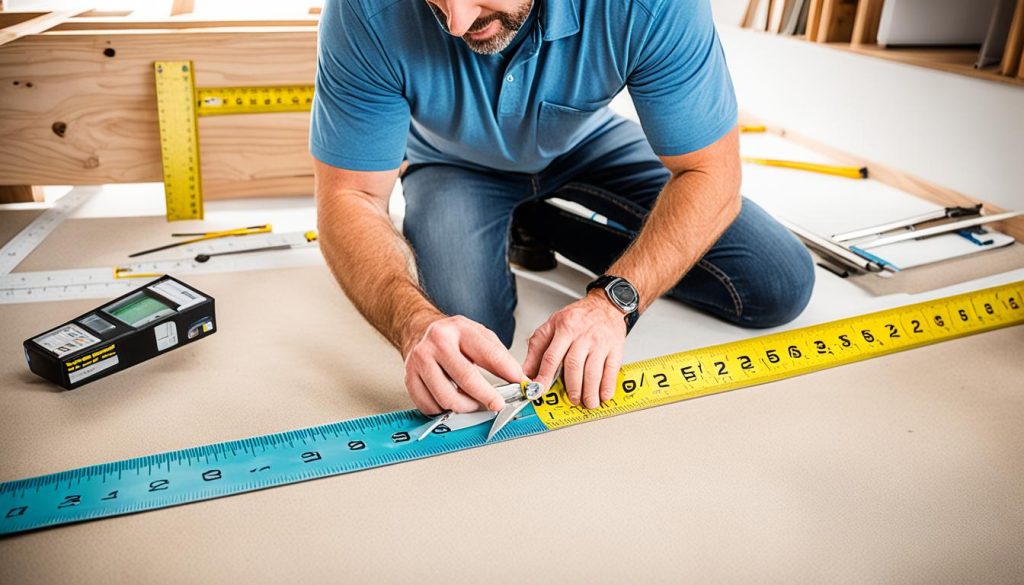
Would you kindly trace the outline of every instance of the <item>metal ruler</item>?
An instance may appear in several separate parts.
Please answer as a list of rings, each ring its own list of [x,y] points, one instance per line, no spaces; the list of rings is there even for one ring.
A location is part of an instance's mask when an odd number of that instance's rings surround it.
[[[313,85],[250,87],[196,88],[193,63],[189,61],[158,61],[154,63],[161,152],[168,221],[203,218],[203,202],[198,122],[199,116],[306,111],[312,109]]]
[[[0,484],[0,535],[27,530],[178,505],[433,456],[484,445],[489,424],[453,431],[442,425],[421,441],[412,440],[428,421],[415,411],[401,411],[287,432],[157,454]],[[614,397],[599,409],[587,410],[570,405],[560,384],[530,405],[491,441],[503,441],[642,409],[789,377],[1024,322],[1024,281],[997,287],[789,331],[628,364],[621,369]]]
[[[11,272],[61,223],[89,198],[100,189],[95,186],[76,187],[55,202],[53,206],[47,209],[0,249],[0,277]]]
[[[0,276],[0,304],[39,302],[92,298],[111,298],[147,284],[152,279],[165,274],[176,275],[246,271],[322,264],[323,260],[316,248],[315,232],[276,233],[209,240],[177,248],[183,257],[171,259],[142,261],[120,266],[13,273]],[[198,254],[220,254],[233,253],[201,263],[195,259]],[[290,246],[290,250],[279,250],[283,246]],[[242,251],[252,251],[252,253],[236,254]]]

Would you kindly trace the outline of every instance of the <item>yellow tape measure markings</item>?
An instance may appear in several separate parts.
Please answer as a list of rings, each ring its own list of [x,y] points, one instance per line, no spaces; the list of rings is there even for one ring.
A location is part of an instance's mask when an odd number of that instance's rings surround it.
[[[197,111],[199,116],[209,116],[239,114],[294,112],[310,111],[312,105],[314,90],[313,85],[286,85],[284,86],[250,87],[213,87],[197,89]]]
[[[1002,327],[1024,323],[1024,281],[1011,284],[784,332],[661,357],[625,365],[620,372],[614,397],[600,409],[587,410],[570,404],[560,383],[534,404],[541,421],[550,429],[572,425],[646,408],[777,380]]]
[[[191,61],[159,61],[154,63],[162,166],[165,189],[167,216],[168,221],[203,218],[203,203],[197,119],[196,120],[194,73]]]

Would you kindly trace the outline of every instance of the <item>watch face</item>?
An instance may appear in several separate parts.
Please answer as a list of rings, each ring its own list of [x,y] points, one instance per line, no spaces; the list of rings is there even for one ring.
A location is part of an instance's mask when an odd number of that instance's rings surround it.
[[[633,287],[628,282],[620,281],[612,285],[609,291],[615,302],[625,309],[631,311],[635,309],[638,301],[637,294]]]

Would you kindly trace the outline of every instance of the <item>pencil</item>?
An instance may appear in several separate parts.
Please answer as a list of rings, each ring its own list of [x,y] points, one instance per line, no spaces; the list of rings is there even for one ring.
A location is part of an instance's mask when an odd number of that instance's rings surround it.
[[[808,171],[844,177],[854,179],[864,179],[868,178],[868,171],[867,167],[846,166],[841,166],[792,161],[746,157],[741,157],[744,162],[755,164]]]

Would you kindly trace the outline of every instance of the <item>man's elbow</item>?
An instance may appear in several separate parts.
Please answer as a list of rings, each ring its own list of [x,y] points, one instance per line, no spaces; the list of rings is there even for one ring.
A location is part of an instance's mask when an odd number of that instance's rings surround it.
[[[722,186],[721,191],[723,198],[722,214],[727,222],[730,223],[739,215],[742,206],[741,185],[739,176],[736,176],[735,180],[729,180]]]

